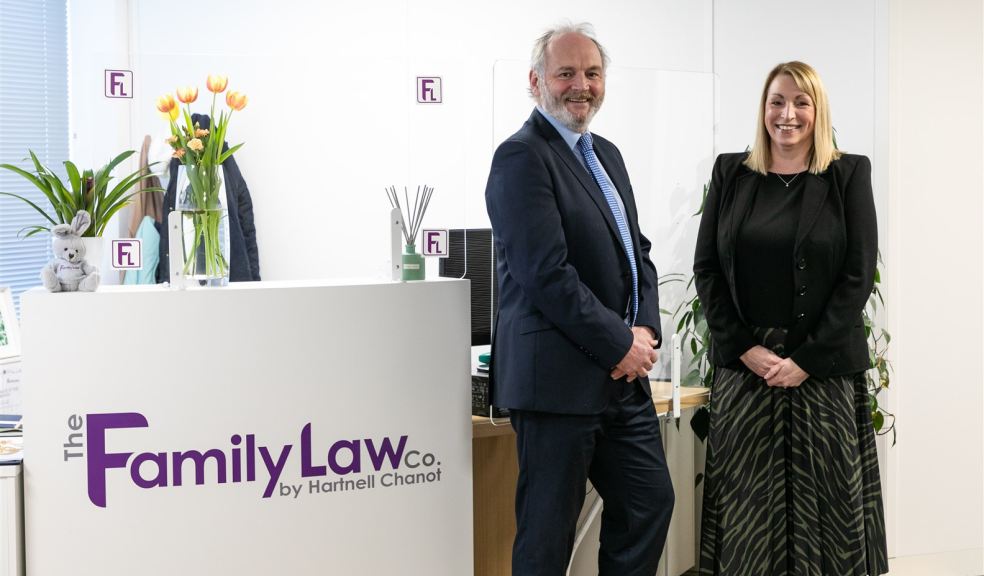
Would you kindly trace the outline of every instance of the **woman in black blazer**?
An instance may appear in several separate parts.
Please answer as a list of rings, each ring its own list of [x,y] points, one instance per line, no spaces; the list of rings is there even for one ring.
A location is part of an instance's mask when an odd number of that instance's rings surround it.
[[[882,502],[875,445],[863,372],[870,367],[862,311],[872,290],[877,256],[877,232],[868,158],[836,151],[826,93],[816,72],[803,62],[778,64],[768,75],[761,98],[756,143],[749,153],[718,156],[699,229],[694,267],[696,287],[712,337],[711,358],[715,365],[703,508],[700,574],[727,576],[856,576],[884,574],[888,570]]]

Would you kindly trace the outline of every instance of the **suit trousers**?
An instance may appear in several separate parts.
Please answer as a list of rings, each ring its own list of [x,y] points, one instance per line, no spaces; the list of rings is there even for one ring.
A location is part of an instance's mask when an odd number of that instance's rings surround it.
[[[608,406],[600,415],[570,415],[511,409],[511,423],[516,432],[519,466],[516,500],[517,533],[513,548],[512,576],[565,576],[576,534],[576,525],[586,493],[586,483],[589,479],[604,501],[598,562],[600,576],[653,576],[656,572],[666,538],[674,502],[674,495],[663,449],[658,420],[651,398],[643,392],[639,382],[612,381]]]

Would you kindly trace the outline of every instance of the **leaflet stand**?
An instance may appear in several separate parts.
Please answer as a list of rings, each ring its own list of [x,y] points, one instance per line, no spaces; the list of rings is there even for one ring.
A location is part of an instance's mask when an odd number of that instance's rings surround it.
[[[168,213],[167,224],[169,231],[168,239],[169,277],[170,285],[171,289],[180,290],[184,290],[186,286],[184,274],[180,263],[184,262],[183,248],[182,247],[183,240],[181,228],[181,220],[183,213],[177,209]]]
[[[402,279],[402,256],[403,224],[402,215],[399,208],[393,208],[390,213],[389,221],[391,236],[391,267],[392,280],[399,281]]]
[[[672,394],[671,392],[673,418],[680,418],[681,414],[681,390],[682,358],[681,339],[679,334],[673,334],[671,341],[671,376]]]

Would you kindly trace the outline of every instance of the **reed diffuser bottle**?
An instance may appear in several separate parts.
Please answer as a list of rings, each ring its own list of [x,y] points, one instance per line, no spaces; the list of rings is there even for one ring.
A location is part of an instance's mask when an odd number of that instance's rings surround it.
[[[404,188],[404,200],[405,204],[401,204],[395,186],[385,189],[392,208],[399,209],[401,217],[401,225],[405,243],[402,256],[401,277],[402,281],[413,281],[424,280],[426,275],[426,267],[423,255],[416,251],[416,240],[419,233],[423,218],[429,205],[434,188],[424,185],[418,187],[413,203],[411,204],[408,191]]]

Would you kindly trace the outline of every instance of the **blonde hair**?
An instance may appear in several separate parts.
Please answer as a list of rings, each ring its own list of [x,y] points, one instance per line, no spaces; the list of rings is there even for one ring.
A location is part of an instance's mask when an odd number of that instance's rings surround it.
[[[812,99],[815,111],[813,141],[808,160],[808,170],[814,174],[822,173],[829,167],[830,163],[840,157],[841,153],[835,146],[827,93],[816,71],[809,65],[799,61],[793,61],[778,64],[768,75],[763,88],[758,114],[758,124],[755,143],[744,163],[752,170],[761,174],[766,174],[772,161],[771,148],[771,138],[765,125],[765,108],[771,83],[779,74],[785,74],[791,77],[799,88]]]

